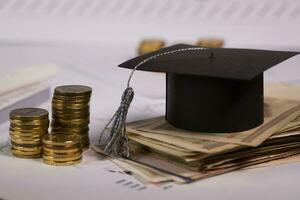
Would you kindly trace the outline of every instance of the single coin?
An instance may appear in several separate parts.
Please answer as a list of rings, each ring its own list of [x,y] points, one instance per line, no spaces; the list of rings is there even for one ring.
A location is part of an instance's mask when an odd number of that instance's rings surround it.
[[[34,151],[24,151],[18,150],[13,147],[12,146],[11,151],[12,153],[20,155],[27,156],[28,155],[29,156],[34,155],[41,154],[41,151],[40,150]]]
[[[76,94],[72,93],[72,95],[68,94],[69,95],[63,94],[59,94],[54,92],[53,99],[57,100],[68,101],[75,101],[80,100],[78,101],[85,100],[90,100],[91,98],[91,92],[89,95],[88,93],[84,94]]]
[[[44,109],[38,108],[19,108],[21,109],[16,109],[10,112],[10,119],[22,120],[37,119],[43,119],[48,118],[48,111]]]
[[[69,153],[66,152],[62,153],[56,153],[49,151],[47,151],[43,150],[43,156],[46,156],[58,158],[73,158],[79,156],[80,156],[82,155],[82,151],[75,152]]]
[[[38,126],[42,125],[49,124],[49,119],[45,118],[47,119],[35,120],[32,119],[28,120],[16,120],[12,119],[11,118],[10,123],[15,125],[17,126],[19,125],[23,126],[25,125],[34,126]]]
[[[85,110],[89,109],[89,106],[91,105],[87,104],[77,104],[74,103],[70,104],[52,104],[52,108],[59,110],[65,110],[69,109],[70,111],[75,110],[75,111],[78,110],[82,110],[87,109]]]
[[[55,149],[49,148],[46,146],[43,147],[43,152],[52,153],[58,153],[56,154],[65,153],[73,153],[82,152],[81,147],[80,145],[80,148],[66,149]]]
[[[44,135],[48,133],[47,131],[43,132],[25,132],[11,131],[10,129],[9,134],[14,136],[17,137],[27,137],[40,138]]]
[[[77,96],[74,98],[57,98],[57,96],[54,96],[52,99],[52,104],[74,104],[72,103],[79,104],[89,104],[90,100],[91,100],[90,96],[82,98],[78,98],[78,96]]]
[[[82,158],[82,157],[81,153],[79,156],[67,157],[59,157],[51,156],[43,154],[42,156],[44,160],[53,161],[65,162],[77,160]]]
[[[43,157],[40,155],[42,154],[28,155],[23,155],[16,153],[12,152],[12,155],[19,158],[28,159],[35,159]]]
[[[26,152],[40,152],[41,154],[42,150],[42,147],[37,147],[31,148],[19,146],[14,146],[13,144],[12,148],[13,146],[13,149]]]
[[[25,135],[19,135],[14,133],[10,133],[10,138],[13,138],[18,140],[33,141],[31,140],[41,139],[43,135],[29,135],[23,136]]]
[[[90,87],[81,85],[63,85],[65,86],[60,86],[55,88],[54,93],[54,94],[66,96],[86,95],[90,95],[92,93],[92,89]]]
[[[47,131],[49,127],[49,125],[41,126],[43,125],[35,126],[18,126],[11,124],[10,127],[11,130],[14,130],[22,132],[22,131],[25,132],[40,131]]]
[[[20,144],[15,142],[11,140],[12,141],[10,141],[12,146],[16,147],[20,147],[33,148],[41,148],[42,146],[42,144],[41,143],[37,144]]]
[[[40,145],[42,141],[41,139],[27,140],[20,139],[12,137],[10,137],[11,141],[20,145],[28,145],[26,144],[35,145]]]
[[[59,146],[60,145],[64,146],[67,145],[73,145],[79,143],[80,143],[80,138],[79,136],[74,134],[72,135],[62,134],[56,133],[54,134],[49,134],[44,136],[43,138],[43,142],[44,144],[55,145]]]
[[[81,149],[82,147],[81,142],[76,143],[78,144],[62,145],[52,145],[43,143],[43,148],[46,148],[54,150],[54,151],[59,150],[68,150]]]
[[[43,159],[43,161],[45,164],[57,166],[65,166],[74,165],[80,163],[82,159],[75,160],[66,162],[59,161],[55,161]]]

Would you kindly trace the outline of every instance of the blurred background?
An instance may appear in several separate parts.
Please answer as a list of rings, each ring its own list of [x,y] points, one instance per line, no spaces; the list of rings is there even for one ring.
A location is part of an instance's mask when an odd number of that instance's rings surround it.
[[[268,49],[281,50],[293,50],[300,51],[300,1],[295,0],[150,0],[14,0],[0,0],[0,78],[4,78],[0,86],[7,85],[18,82],[14,90],[23,92],[23,98],[19,97],[19,92],[14,96],[5,99],[0,89],[0,110],[8,106],[7,111],[15,106],[16,101],[22,103],[16,106],[35,106],[39,103],[44,102],[41,106],[50,109],[50,101],[54,86],[69,84],[82,84],[92,86],[93,94],[91,105],[92,123],[91,135],[96,139],[101,129],[118,105],[130,71],[118,68],[117,65],[138,55],[139,48],[143,40],[159,40],[166,46],[181,42],[195,45],[208,40],[219,41],[223,47]],[[163,73],[136,72],[132,84],[136,93],[129,115],[129,121],[163,114],[165,107],[165,78]],[[300,60],[290,62],[289,68],[279,69],[273,68],[266,73],[265,80],[270,81],[300,84]],[[43,90],[45,95],[39,102],[33,92],[27,94],[29,85],[45,82],[47,90]],[[19,80],[25,77],[28,79],[26,84]],[[20,101],[32,96],[27,103]]]
[[[103,43],[114,44],[126,43],[133,46],[138,44],[143,38],[163,38],[167,43],[182,42],[195,43],[199,38],[208,37],[224,38],[226,47],[244,47],[282,49],[300,49],[299,33],[300,29],[300,2],[296,0],[189,0],[105,0],[0,0],[0,43],[55,44],[81,44],[102,45]]]

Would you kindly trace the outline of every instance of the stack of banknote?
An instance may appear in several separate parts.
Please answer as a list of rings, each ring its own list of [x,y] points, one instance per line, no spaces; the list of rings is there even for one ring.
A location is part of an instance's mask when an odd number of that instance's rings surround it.
[[[246,131],[234,133],[204,133],[179,129],[173,126],[166,121],[164,116],[128,123],[126,128],[128,133],[130,144],[130,158],[109,158],[120,167],[127,171],[130,171],[133,176],[146,183],[160,183],[172,181],[178,183],[187,183],[241,169],[274,165],[294,161],[300,160],[300,98],[296,97],[300,93],[300,89],[295,87],[282,85],[275,85],[266,88],[270,91],[270,95],[266,94],[264,110],[264,123],[258,127]],[[93,148],[98,152],[102,153],[100,145]]]

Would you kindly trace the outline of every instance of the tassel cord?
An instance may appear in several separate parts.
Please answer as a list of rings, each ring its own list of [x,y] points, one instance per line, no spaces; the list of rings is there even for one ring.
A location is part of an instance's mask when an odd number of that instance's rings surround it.
[[[126,130],[126,119],[129,108],[131,103],[134,96],[134,92],[130,85],[131,80],[135,71],[141,66],[150,61],[158,58],[163,56],[173,54],[187,51],[191,51],[206,50],[206,48],[198,47],[192,47],[188,48],[185,48],[173,50],[153,55],[145,59],[137,64],[132,70],[128,79],[127,83],[127,87],[123,93],[121,102],[119,107],[113,116],[106,125],[100,135],[99,143],[102,144],[102,138],[105,132],[109,130],[109,135],[105,145],[104,152],[110,156],[115,157],[129,157],[129,147],[128,136]],[[108,128],[112,122],[112,127],[109,129]]]

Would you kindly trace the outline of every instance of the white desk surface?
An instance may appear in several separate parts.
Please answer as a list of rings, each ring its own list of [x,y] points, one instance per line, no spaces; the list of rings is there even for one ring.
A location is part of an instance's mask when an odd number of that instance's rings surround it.
[[[95,153],[90,150],[85,152],[83,162],[77,166],[63,167],[54,167],[43,164],[41,160],[29,160],[14,158],[8,153],[8,149],[4,147],[0,153],[0,198],[9,200],[42,199],[46,200],[55,199],[86,199],[90,200],[109,199],[141,199],[145,200],[162,199],[169,199],[176,200],[187,199],[191,200],[196,199],[245,199],[266,199],[300,199],[300,163],[284,165],[273,167],[234,172],[200,181],[192,184],[184,185],[172,185],[168,189],[158,186],[145,186],[141,185],[137,188],[133,189],[117,182],[123,179],[138,183],[133,177],[110,170],[118,170],[110,161],[100,160]],[[80,46],[57,46],[19,45],[1,44],[0,49],[0,67],[2,74],[16,68],[33,64],[56,63],[61,67],[60,73],[48,82],[53,87],[64,84],[83,84],[92,86],[93,90],[91,105],[91,137],[93,143],[97,143],[98,136],[106,121],[113,113],[118,105],[129,74],[128,70],[115,67],[120,63],[135,55],[135,45],[122,45]],[[129,120],[135,120],[164,114],[164,97],[165,85],[164,74],[156,73],[138,72],[134,77],[132,82],[136,95],[129,112]],[[299,67],[300,61],[299,56],[296,61],[291,59],[289,67],[284,69],[275,68],[266,73],[266,81],[281,81],[300,84]],[[5,146],[8,138],[8,123],[0,125],[0,144]],[[50,100],[41,106],[50,109]]]

